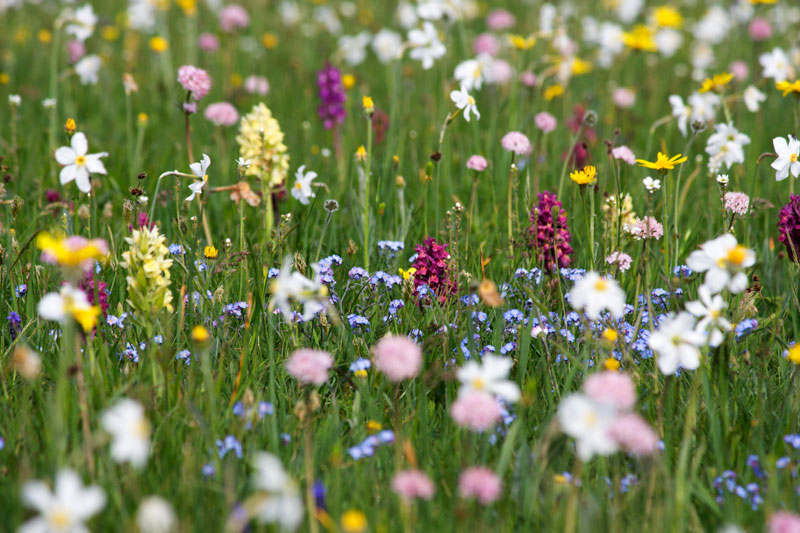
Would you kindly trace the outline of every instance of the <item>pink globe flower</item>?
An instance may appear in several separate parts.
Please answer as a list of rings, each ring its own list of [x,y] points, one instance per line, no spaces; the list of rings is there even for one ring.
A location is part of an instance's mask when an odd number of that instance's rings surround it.
[[[746,215],[749,210],[749,198],[747,194],[742,192],[736,192],[732,191],[726,193],[724,197],[724,203],[725,209],[732,212],[737,215]]]
[[[468,160],[466,164],[466,168],[479,172],[481,172],[487,168],[488,164],[487,160],[483,156],[475,154],[471,156]]]
[[[497,402],[491,395],[484,392],[476,391],[471,391],[459,395],[457,399],[451,406],[450,411],[451,415],[457,424],[477,432],[482,432],[492,428],[498,423],[501,417],[500,409]]]
[[[604,371],[592,374],[585,380],[583,387],[584,392],[595,401],[612,405],[618,410],[623,411],[629,411],[635,405],[636,399],[636,391],[632,380],[627,374],[614,371]]]
[[[498,499],[502,492],[502,480],[491,470],[484,467],[474,467],[463,470],[459,478],[459,493],[464,499],[473,498],[477,499],[481,504],[486,505]]]
[[[621,160],[631,165],[636,165],[636,158],[633,152],[627,146],[623,145],[612,149],[612,156],[616,159]]]
[[[432,481],[426,474],[418,470],[407,470],[396,473],[391,482],[392,490],[405,500],[412,500],[416,498],[427,500],[432,499],[435,489]]]
[[[328,370],[332,367],[333,360],[331,356],[328,352],[304,348],[293,352],[286,364],[286,369],[289,374],[303,384],[323,385],[328,379]]]
[[[206,109],[204,115],[206,119],[218,126],[230,126],[236,124],[239,118],[239,114],[233,105],[227,102],[217,102],[209,105]]]
[[[513,76],[514,72],[513,67],[507,61],[500,59],[495,59],[491,65],[491,77],[490,79],[491,83],[501,85],[508,83]]]
[[[220,45],[219,40],[214,34],[208,33],[206,32],[201,34],[198,38],[198,47],[203,51],[208,53],[212,53],[218,50]]]
[[[256,94],[262,96],[266,95],[269,91],[270,87],[268,80],[262,76],[251,75],[246,78],[243,85],[245,91],[251,94]]]
[[[487,16],[487,25],[491,30],[496,31],[504,30],[513,27],[516,22],[514,15],[505,9],[493,9]]]
[[[228,32],[246,28],[250,25],[250,18],[248,13],[242,6],[235,4],[231,4],[222,9],[219,15],[219,19],[220,25],[223,31]]]
[[[622,448],[632,454],[639,455],[649,455],[654,453],[657,449],[659,439],[657,435],[646,421],[636,414],[622,414],[611,424],[608,435]]]
[[[616,264],[620,272],[625,272],[630,268],[632,264],[632,260],[631,256],[623,252],[618,252],[616,251],[607,256],[605,260],[607,264],[612,265]]]
[[[537,79],[536,75],[529,71],[525,71],[520,75],[520,79],[521,83],[527,87],[532,88],[536,85]]]
[[[501,144],[504,149],[517,155],[523,156],[531,153],[532,147],[528,137],[522,133],[515,131],[511,131],[504,136],[501,141]]]
[[[733,74],[738,81],[742,81],[747,79],[749,73],[749,69],[747,64],[744,61],[738,60],[731,63],[729,67],[730,72]]]
[[[636,235],[641,239],[660,239],[663,235],[663,226],[654,217],[646,216],[636,222],[636,228],[637,231]]]
[[[86,49],[82,41],[77,40],[72,40],[66,43],[66,49],[69,62],[74,64],[86,55]]]
[[[557,122],[556,118],[552,115],[546,112],[541,112],[535,115],[534,120],[535,124],[542,132],[547,133],[551,132],[555,130],[557,126]]]
[[[631,89],[625,88],[619,88],[614,91],[613,96],[613,100],[615,105],[623,109],[627,109],[632,107],[635,103],[635,93]]]
[[[495,36],[489,33],[484,33],[477,36],[473,44],[473,48],[476,55],[485,54],[492,56],[496,55],[499,49],[499,44]]]
[[[757,42],[769,39],[772,35],[772,27],[770,23],[767,19],[760,17],[754,17],[748,25],[748,31],[752,40]]]
[[[800,533],[800,516],[786,511],[778,511],[770,517],[767,524],[769,533]]]
[[[390,381],[396,382],[413,378],[418,374],[422,360],[422,352],[419,346],[405,336],[388,336],[379,341],[373,348],[374,352],[375,362],[377,369],[384,373]]]
[[[211,79],[206,71],[191,65],[184,65],[179,68],[177,80],[185,90],[190,92],[195,100],[199,100],[206,96],[210,90],[211,86]]]

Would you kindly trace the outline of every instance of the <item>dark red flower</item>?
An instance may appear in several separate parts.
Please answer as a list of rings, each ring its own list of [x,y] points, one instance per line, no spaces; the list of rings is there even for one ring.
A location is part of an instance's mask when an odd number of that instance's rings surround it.
[[[778,240],[785,245],[789,257],[792,261],[799,262],[798,255],[800,255],[800,195],[790,195],[790,201],[780,209],[778,225],[779,235]]]
[[[560,267],[568,267],[571,261],[570,256],[573,250],[570,245],[571,237],[568,227],[566,213],[561,207],[561,203],[553,192],[544,191],[538,195],[539,203],[531,212],[530,218],[531,224],[529,231],[532,238],[532,247],[539,263],[547,270]]]
[[[413,265],[416,270],[414,274],[415,291],[419,295],[421,287],[426,286],[433,291],[441,303],[445,303],[448,297],[456,293],[456,283],[450,278],[449,271],[450,266],[449,261],[450,255],[446,250],[447,244],[439,245],[433,237],[427,237],[423,244],[415,247],[417,255]]]

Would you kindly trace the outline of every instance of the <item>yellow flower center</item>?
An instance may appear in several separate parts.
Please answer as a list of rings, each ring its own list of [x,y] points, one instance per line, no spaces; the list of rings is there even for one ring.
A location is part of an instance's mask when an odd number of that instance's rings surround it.
[[[792,153],[790,156],[790,160],[792,163],[796,162],[798,158],[798,154]]]
[[[481,390],[485,388],[485,383],[483,379],[480,378],[476,378],[472,380],[472,387],[477,390]]]
[[[48,520],[51,525],[57,530],[62,529],[66,529],[70,524],[70,517],[66,512],[61,510],[57,510],[49,515]]]
[[[86,157],[82,155],[78,155],[75,160],[75,164],[79,166],[83,166],[86,162]]]
[[[719,310],[712,310],[710,314],[713,319],[718,319],[720,315],[721,314]]]
[[[474,106],[476,102],[474,98],[475,97],[469,96],[468,99],[468,104],[472,106]]]
[[[727,257],[727,262],[734,265],[739,266],[744,262],[746,255],[746,247],[739,245],[729,251]]]
[[[598,279],[595,284],[594,287],[596,291],[602,292],[606,290],[608,285],[607,281],[603,279]]]
[[[295,187],[295,188],[299,190],[302,189],[302,184],[300,182],[296,182]]]
[[[141,418],[137,423],[134,428],[134,434],[142,438],[149,438],[151,429],[150,423],[145,418]]]
[[[592,411],[592,412],[587,413],[584,418],[585,423],[590,426],[596,425],[597,421],[597,417],[596,413]]]

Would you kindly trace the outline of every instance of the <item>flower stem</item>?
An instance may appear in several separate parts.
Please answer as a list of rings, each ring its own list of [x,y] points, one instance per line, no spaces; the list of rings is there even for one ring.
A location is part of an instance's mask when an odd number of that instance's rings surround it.
[[[363,211],[363,244],[364,268],[369,271],[369,197],[371,173],[372,128],[372,119],[367,120],[368,129],[367,150],[364,186]]]

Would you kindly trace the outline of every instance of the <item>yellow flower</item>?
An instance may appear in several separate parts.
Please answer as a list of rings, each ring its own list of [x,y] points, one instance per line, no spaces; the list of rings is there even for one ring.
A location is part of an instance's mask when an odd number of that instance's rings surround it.
[[[604,366],[607,370],[614,371],[618,370],[621,366],[618,360],[612,357],[608,357],[604,362]]]
[[[42,250],[44,254],[48,259],[57,263],[62,266],[70,268],[77,268],[92,260],[99,260],[107,256],[107,250],[104,242],[100,240],[91,240],[80,238],[68,239],[62,236],[55,237],[46,232],[41,232],[36,239],[36,244],[38,248]]]
[[[534,36],[524,37],[520,35],[510,34],[508,39],[513,47],[519,50],[528,50],[532,48],[535,44],[536,40]]]
[[[800,365],[800,343],[796,343],[787,350],[787,359],[796,365]]]
[[[218,255],[218,250],[213,246],[206,246],[204,249],[204,257],[207,259],[213,259],[217,257]]]
[[[87,333],[93,329],[96,326],[98,317],[101,313],[101,308],[98,306],[85,307],[78,308],[74,306],[70,311],[74,318],[81,326],[83,330]]]
[[[662,170],[672,170],[675,166],[687,161],[688,157],[681,157],[683,154],[678,154],[672,157],[671,158],[660,152],[658,152],[657,159],[655,162],[650,162],[640,159],[635,160],[639,165],[649,169]]]
[[[261,42],[264,47],[268,49],[273,49],[277,47],[278,43],[278,38],[275,34],[271,33],[266,33],[262,35]]]
[[[750,0],[750,3],[754,5],[761,4],[776,4],[778,0]]]
[[[231,76],[231,84],[234,88],[238,88],[242,86],[243,82],[243,78],[241,74],[237,73],[233,73]]]
[[[366,424],[367,429],[370,433],[374,433],[382,430],[382,424],[378,422],[373,420],[369,420]]]
[[[367,115],[371,115],[374,111],[374,103],[371,97],[369,96],[363,96],[362,101],[363,108]]]
[[[194,16],[197,11],[197,7],[196,0],[178,0],[177,3],[186,16]]]
[[[704,93],[714,90],[717,91],[722,89],[733,79],[734,75],[726,72],[714,75],[712,78],[706,78],[703,82],[699,92]]]
[[[565,90],[563,86],[559,84],[555,84],[550,86],[545,89],[544,93],[544,97],[547,101],[551,101],[555,98],[564,94]]]
[[[115,26],[110,25],[108,26],[104,26],[101,30],[101,36],[104,40],[109,41],[115,41],[119,38],[120,34],[119,29]]]
[[[45,29],[41,29],[37,34],[37,38],[41,43],[46,44],[50,43],[52,39],[52,34],[49,30]]]
[[[149,118],[147,114],[143,112],[140,112],[137,117],[138,122],[139,126],[143,127],[147,125],[149,120]]]
[[[67,134],[71,134],[75,132],[76,127],[76,123],[74,119],[72,118],[68,118],[65,123],[65,130]]]
[[[355,86],[356,80],[355,76],[351,74],[345,74],[342,78],[342,83],[343,87],[347,90],[351,89]]]
[[[412,267],[408,268],[410,269],[405,270],[401,268],[399,268],[399,273],[403,278],[405,280],[412,278],[416,271],[416,268]]]
[[[152,50],[157,53],[162,53],[169,49],[169,44],[167,40],[162,37],[158,36],[153,36],[149,41],[149,45]]]
[[[571,69],[573,75],[579,75],[587,73],[592,70],[592,62],[584,60],[576,57],[572,60]]]
[[[670,6],[660,6],[655,9],[653,13],[653,18],[656,25],[660,27],[680,29],[683,23],[683,18],[678,10]]]
[[[342,530],[346,533],[363,533],[367,527],[367,519],[363,512],[353,509],[351,509],[343,513],[341,517],[341,524]]]
[[[580,170],[576,170],[570,174],[570,178],[576,183],[582,186],[592,183],[596,180],[596,167],[589,165]]]
[[[196,325],[192,330],[191,335],[192,340],[197,343],[203,343],[207,342],[210,336],[208,330],[204,326],[200,325]]]
[[[8,84],[10,80],[10,76],[6,73],[4,72],[0,72],[0,85],[4,85]]]
[[[360,161],[364,161],[366,158],[367,153],[365,148],[364,145],[360,145],[357,150],[356,153],[356,158]]]
[[[796,80],[792,82],[786,81],[782,81],[776,82],[775,86],[778,90],[782,91],[782,96],[785,97],[791,93],[798,93],[800,96],[800,80]]]
[[[636,25],[631,32],[623,32],[623,43],[631,49],[652,52],[657,51],[652,29],[643,25]]]
[[[618,337],[618,333],[615,330],[610,328],[606,328],[603,333],[602,335],[603,339],[611,343],[617,342],[616,341]]]

